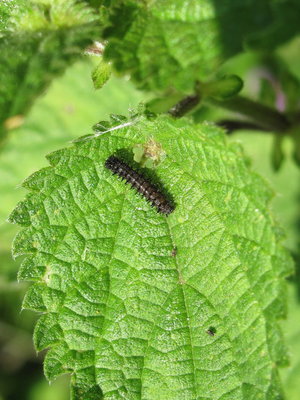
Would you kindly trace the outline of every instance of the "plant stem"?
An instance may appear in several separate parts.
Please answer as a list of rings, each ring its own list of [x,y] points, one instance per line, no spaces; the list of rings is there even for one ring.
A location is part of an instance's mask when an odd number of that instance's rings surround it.
[[[269,132],[269,131],[262,127],[254,123],[246,121],[239,120],[223,119],[225,120],[220,120],[216,121],[216,124],[226,129],[228,134],[232,133],[237,130],[247,130],[264,131]]]
[[[207,100],[208,103],[215,106],[224,108],[231,111],[238,113],[249,118],[254,121],[255,124],[268,131],[275,132],[280,134],[284,134],[289,129],[291,125],[289,121],[285,115],[274,109],[241,96],[237,96],[231,99],[221,101],[213,99]]]

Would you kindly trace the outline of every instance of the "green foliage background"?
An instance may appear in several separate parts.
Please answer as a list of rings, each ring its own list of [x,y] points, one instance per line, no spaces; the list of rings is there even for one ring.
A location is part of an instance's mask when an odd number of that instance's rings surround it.
[[[44,95],[36,101],[21,127],[8,132],[0,157],[0,194],[1,200],[0,219],[0,294],[1,310],[0,333],[1,355],[0,399],[55,399],[62,400],[68,398],[68,380],[61,379],[49,386],[42,375],[41,363],[43,355],[36,356],[31,340],[35,316],[28,311],[19,312],[27,284],[16,284],[16,276],[20,263],[12,260],[10,247],[17,228],[4,222],[15,204],[24,197],[25,191],[18,185],[30,174],[46,165],[44,156],[52,151],[66,146],[67,142],[82,135],[91,133],[91,127],[96,121],[108,119],[110,113],[127,115],[130,108],[137,109],[139,101],[147,101],[148,95],[136,90],[132,83],[121,78],[112,77],[100,91],[95,91],[90,77],[96,65],[85,56],[51,84],[53,78],[62,74],[66,67],[80,57],[80,48],[88,44],[95,33],[91,28],[94,20],[89,13],[83,19],[85,27],[78,36],[72,26],[67,28],[73,32],[65,36],[72,41],[66,43],[61,28],[43,32],[43,38],[50,46],[70,46],[75,51],[63,56],[64,62],[57,65],[55,59],[45,82],[42,80],[28,92],[18,92],[24,78],[12,69],[13,74],[21,79],[21,84],[16,84],[8,99],[2,98],[2,115],[3,120],[30,107],[38,94],[50,87]],[[109,21],[104,34],[105,38],[111,40],[104,56],[106,60],[114,60],[116,70],[123,72],[131,72],[139,87],[162,92],[167,87],[172,71],[155,73],[157,69],[156,61],[174,65],[174,57],[183,74],[178,77],[178,92],[184,92],[192,88],[190,76],[199,77],[228,56],[238,53],[243,47],[242,40],[250,48],[275,48],[298,33],[299,26],[296,17],[299,2],[288,1],[276,2],[270,7],[270,2],[258,2],[260,9],[255,36],[248,32],[247,19],[254,3],[249,1],[244,9],[243,23],[239,25],[230,24],[231,30],[224,30],[233,14],[240,15],[239,2],[232,2],[233,8],[222,10],[210,21],[212,32],[211,41],[215,41],[220,33],[214,30],[218,20],[224,28],[222,47],[219,43],[213,53],[205,50],[211,46],[211,42],[203,42],[203,53],[199,52],[197,60],[186,57],[185,53],[168,52],[160,43],[170,40],[171,48],[176,48],[174,31],[178,32],[177,39],[181,40],[180,31],[184,37],[187,30],[191,32],[187,46],[189,52],[195,43],[194,31],[196,25],[204,35],[208,28],[193,10],[196,1],[180,2],[175,19],[170,13],[171,2],[165,2],[163,7],[153,7],[150,17],[145,9],[140,13],[132,2],[111,1],[112,12],[110,16],[104,16]],[[279,172],[275,173],[270,164],[273,141],[272,136],[251,132],[233,134],[229,140],[239,140],[252,161],[253,169],[269,180],[278,195],[273,202],[274,213],[287,233],[286,244],[300,264],[299,238],[300,226],[299,200],[300,196],[300,172],[292,159],[293,145],[288,139],[284,143],[286,159]],[[281,371],[287,400],[297,400],[300,389],[300,340],[299,273],[289,280],[289,316],[282,324],[289,348],[291,363],[289,367]],[[298,80],[300,60],[296,38],[278,50]],[[9,35],[2,42],[5,51],[19,46],[28,45],[27,60],[31,57],[36,38],[21,42]],[[234,59],[230,68],[226,64],[221,68],[235,71],[242,76],[257,56]],[[131,40],[132,30],[136,32],[141,25],[146,26],[147,34],[142,37],[142,50],[136,54]],[[150,38],[154,31],[158,33],[152,48],[163,48],[157,60],[148,61],[148,33]],[[121,23],[117,31],[109,27],[112,20],[120,21],[124,13],[131,16],[131,24]],[[194,118],[214,119],[223,113],[201,110]],[[1,29],[7,26],[7,16],[10,10],[6,8],[2,14]],[[32,62],[33,74],[44,66]],[[147,79],[149,64],[153,70],[151,80]],[[86,2],[96,8],[103,2]],[[188,4],[191,12],[185,15],[182,11]],[[11,65],[2,64],[2,68],[11,69]],[[214,2],[209,2],[208,15]],[[202,70],[196,70],[193,65],[200,65]],[[10,61],[11,55],[6,53],[5,58]],[[247,82],[243,93],[248,94]],[[2,77],[7,73],[2,69]],[[232,36],[237,40],[232,43]],[[30,80],[30,72],[26,78]]]

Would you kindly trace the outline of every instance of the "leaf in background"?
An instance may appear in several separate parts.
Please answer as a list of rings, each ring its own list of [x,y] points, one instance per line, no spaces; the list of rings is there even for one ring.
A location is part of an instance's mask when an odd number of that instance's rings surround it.
[[[94,83],[94,88],[98,89],[102,88],[105,83],[107,82],[111,75],[111,64],[106,62],[102,59],[94,70],[92,74],[92,78]]]
[[[184,98],[184,95],[179,93],[175,93],[169,92],[171,93],[168,93],[164,96],[151,99],[146,105],[147,109],[151,112],[159,114],[168,112],[171,108]]]
[[[201,83],[199,89],[201,95],[203,91],[204,96],[211,97],[220,100],[225,100],[239,93],[243,87],[243,83],[242,79],[235,75],[230,75],[224,76],[216,80],[202,84]]]
[[[63,73],[70,64],[80,57],[84,48],[91,43],[98,30],[95,17],[87,7],[73,0],[49,0],[44,2],[30,3],[20,9],[16,8],[10,19],[9,29],[3,31],[0,40],[0,52],[1,56],[0,69],[0,141],[11,126],[12,121],[15,128],[15,121],[11,117],[18,118],[22,122],[22,117],[28,110],[34,101],[47,87],[54,77]]]
[[[276,0],[274,1],[270,1],[271,11],[273,22],[270,26],[263,30],[253,33],[247,41],[247,45],[253,48],[268,51],[272,50],[291,39],[300,33],[300,26],[299,22],[300,14],[300,4],[298,0]]]
[[[279,243],[278,230],[269,212],[269,203],[272,193],[261,178],[250,171],[239,146],[227,144],[222,131],[211,125],[193,126],[185,119],[174,121],[166,116],[154,121],[141,120],[134,125],[107,133],[94,140],[78,142],[70,148],[54,152],[47,157],[51,165],[30,176],[23,184],[31,191],[26,199],[17,206],[10,220],[23,226],[14,243],[14,255],[27,255],[19,272],[22,278],[34,281],[24,301],[24,306],[44,313],[37,324],[34,337],[37,349],[50,348],[45,361],[46,376],[51,380],[61,373],[72,372],[73,399],[125,398],[178,399],[204,397],[214,399],[227,398],[236,399],[281,398],[276,366],[286,364],[285,350],[277,320],[285,315],[285,284],[283,278],[291,272],[290,259]],[[122,150],[126,157],[133,158],[133,148],[150,140],[156,140],[167,154],[154,171],[147,169],[151,179],[160,181],[175,199],[176,209],[168,218],[159,214],[142,198],[104,167],[105,159],[118,150]],[[214,337],[206,332],[210,328],[216,329]]]
[[[192,90],[195,80],[205,80],[216,72],[219,65],[229,57],[241,51],[244,38],[249,34],[263,28],[270,23],[270,15],[269,0],[250,0],[244,1],[236,0],[229,2],[215,0],[167,0],[165,1],[154,1],[150,3],[125,1],[113,2],[103,35],[109,41],[104,54],[106,58],[113,61],[116,70],[125,73],[130,73],[139,86],[149,90],[163,89],[174,87],[179,90],[188,91]]]

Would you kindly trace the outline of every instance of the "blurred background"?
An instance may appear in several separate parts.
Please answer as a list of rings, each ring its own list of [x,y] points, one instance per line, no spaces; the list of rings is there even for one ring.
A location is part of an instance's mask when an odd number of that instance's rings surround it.
[[[137,91],[129,80],[113,77],[108,82],[101,90],[95,90],[90,74],[95,66],[94,61],[87,57],[69,68],[65,74],[54,81],[44,95],[37,100],[21,126],[10,131],[0,153],[0,341],[0,400],[65,400],[69,399],[68,384],[68,377],[63,377],[57,381],[49,384],[44,377],[42,368],[43,354],[37,354],[32,344],[32,334],[37,315],[32,312],[22,309],[22,300],[27,287],[26,282],[17,283],[17,273],[21,260],[14,261],[11,256],[11,245],[18,228],[6,222],[7,217],[18,201],[24,197],[26,192],[19,184],[33,172],[47,165],[45,155],[57,149],[68,146],[69,142],[78,137],[92,132],[90,127],[101,120],[108,119],[110,113],[128,115],[130,109],[136,109],[139,103],[148,99],[142,92]],[[230,140],[239,141],[243,146],[252,163],[252,168],[266,178],[277,194],[273,202],[273,213],[286,231],[286,245],[292,252],[296,261],[300,259],[299,241],[300,223],[300,170],[292,160],[291,153],[292,146],[288,139],[283,143],[286,158],[278,173],[273,170],[270,162],[273,136],[269,134],[251,131],[238,131],[228,136]],[[300,279],[298,274],[289,279],[289,318],[282,323],[289,347],[291,363],[289,367],[282,370],[282,378],[287,396],[287,400],[299,400],[300,383]],[[251,67],[257,62],[254,55],[246,54],[230,61],[224,68],[245,76],[244,71],[248,71],[244,94],[249,92],[260,79],[260,71]],[[292,56],[295,73],[300,80],[300,42],[299,38],[281,49],[287,63]],[[212,111],[202,110],[193,116],[199,122],[205,119],[215,119]]]

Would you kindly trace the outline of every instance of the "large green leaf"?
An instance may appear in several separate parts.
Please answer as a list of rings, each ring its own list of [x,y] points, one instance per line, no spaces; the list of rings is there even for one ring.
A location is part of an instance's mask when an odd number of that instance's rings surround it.
[[[206,80],[216,73],[220,64],[232,56],[242,51],[245,46],[263,50],[269,52],[295,36],[299,31],[299,23],[300,9],[298,0],[226,0],[163,0],[154,0],[150,2],[134,2],[130,0],[106,1],[102,13],[104,24],[103,36],[108,42],[105,52],[107,59],[113,60],[115,69],[123,73],[129,73],[140,87],[150,90],[160,90],[174,88],[180,91],[191,91],[196,80]]]
[[[68,65],[75,61],[83,53],[83,49],[89,44],[98,33],[98,29],[95,18],[91,11],[80,3],[73,0],[53,0],[43,1],[34,2],[14,8],[14,12],[9,21],[7,29],[0,32],[0,129],[0,140],[7,130],[18,125],[22,122],[22,117],[28,110],[34,101],[47,87],[54,77],[63,73]]]
[[[270,15],[269,0],[247,0],[242,2],[238,0],[225,1],[221,0],[166,0],[162,1],[142,2],[120,1],[112,2],[111,9],[108,18],[108,26],[104,31],[104,37],[108,39],[108,43],[105,53],[106,58],[113,60],[116,70],[124,72],[129,72],[140,86],[147,89],[163,89],[171,87],[181,90],[191,90],[196,79],[206,79],[215,72],[220,64],[229,57],[241,51],[243,42],[246,36],[269,24],[271,20]]]
[[[24,307],[44,313],[36,326],[34,338],[38,350],[50,347],[45,362],[45,374],[51,380],[61,373],[72,372],[73,399],[199,399],[283,399],[275,367],[286,364],[285,350],[277,320],[285,315],[285,276],[291,272],[290,259],[279,243],[281,235],[269,211],[269,203],[272,193],[260,177],[251,172],[239,146],[227,144],[223,133],[214,126],[206,125],[195,127],[184,120],[174,121],[165,116],[152,122],[141,117],[130,126],[124,124],[93,139],[80,141],[70,148],[50,154],[48,158],[51,165],[34,174],[23,183],[31,191],[25,200],[19,204],[10,217],[11,221],[24,226],[14,241],[14,256],[26,255],[19,274],[20,278],[34,282],[24,301]],[[117,151],[132,163],[134,148],[154,142],[159,162],[155,170],[146,170],[151,180],[160,182],[174,199],[176,210],[168,217],[158,214],[147,202],[104,167],[106,158]]]

